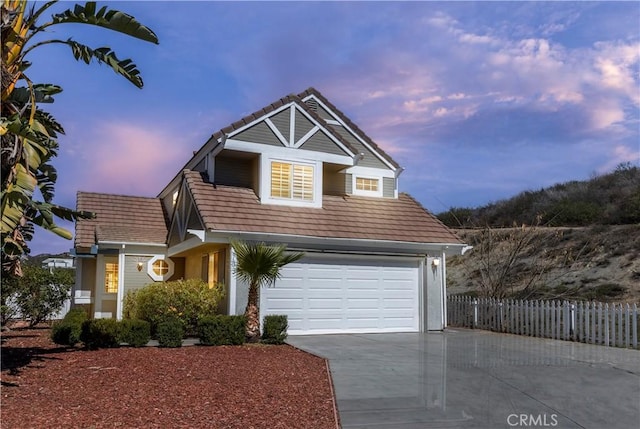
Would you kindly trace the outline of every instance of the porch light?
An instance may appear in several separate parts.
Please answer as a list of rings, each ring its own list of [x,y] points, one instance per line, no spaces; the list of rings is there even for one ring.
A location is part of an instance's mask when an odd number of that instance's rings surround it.
[[[143,262],[138,262],[137,265],[137,271],[142,271],[144,265]]]
[[[432,264],[434,268],[438,266],[439,266],[440,262],[440,260],[438,259],[434,259],[432,262]]]

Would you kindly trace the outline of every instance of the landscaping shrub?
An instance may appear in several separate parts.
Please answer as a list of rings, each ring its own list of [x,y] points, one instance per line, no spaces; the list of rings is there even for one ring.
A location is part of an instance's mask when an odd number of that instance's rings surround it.
[[[269,344],[283,344],[287,337],[288,319],[286,315],[268,315],[264,317],[263,326],[262,342]]]
[[[158,323],[156,334],[160,347],[181,347],[184,334],[183,324],[182,324],[181,320],[175,317],[168,317]]]
[[[188,335],[197,335],[197,321],[204,317],[215,313],[219,303],[224,295],[224,289],[222,284],[217,284],[212,288],[205,282],[199,279],[191,279],[168,282],[159,282],[150,284],[134,292],[129,292],[125,298],[125,318],[140,319],[148,321],[151,325],[152,333],[154,335],[159,324],[168,317],[175,317],[182,321],[183,327]]]
[[[127,344],[133,347],[143,347],[149,342],[151,335],[150,323],[146,321],[137,319],[125,319],[120,322],[120,334],[119,341]]]
[[[82,325],[81,340],[88,349],[109,348],[119,347],[119,322],[115,319],[91,319],[83,322]]]
[[[82,325],[88,318],[86,311],[82,308],[76,307],[69,311],[62,320],[54,323],[52,329],[51,338],[55,344],[73,346],[79,342],[82,329]]]
[[[246,334],[246,319],[243,315],[236,316],[219,315],[202,318],[198,326],[198,333],[201,345],[240,345],[244,343]]]

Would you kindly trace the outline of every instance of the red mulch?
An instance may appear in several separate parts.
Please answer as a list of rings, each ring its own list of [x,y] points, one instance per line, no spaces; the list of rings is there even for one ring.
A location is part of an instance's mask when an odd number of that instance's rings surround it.
[[[106,349],[94,351],[59,347],[49,340],[50,329],[19,329],[2,333],[1,410],[1,424],[2,428],[203,428],[336,428],[332,391],[325,361],[287,345],[279,346],[254,345],[209,347],[192,346],[175,349],[164,349],[155,347]]]

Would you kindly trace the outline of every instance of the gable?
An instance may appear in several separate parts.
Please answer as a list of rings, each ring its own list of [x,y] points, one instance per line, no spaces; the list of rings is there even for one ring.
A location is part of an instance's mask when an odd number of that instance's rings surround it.
[[[204,226],[187,185],[183,181],[176,203],[173,219],[169,231],[168,242],[169,246],[175,245],[185,240],[189,229],[203,230]]]
[[[228,135],[227,148],[233,148],[235,142],[240,142],[252,144],[260,144],[272,146],[307,150],[329,154],[344,156],[351,158],[356,154],[345,140],[318,117],[314,117],[308,112],[306,107],[295,102],[291,102],[277,110],[256,119]],[[247,150],[246,145],[239,149]]]

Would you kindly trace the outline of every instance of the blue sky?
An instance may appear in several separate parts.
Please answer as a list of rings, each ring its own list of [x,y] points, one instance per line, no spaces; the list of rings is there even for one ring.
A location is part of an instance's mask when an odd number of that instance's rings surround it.
[[[141,91],[103,66],[75,63],[67,47],[49,46],[33,52],[32,81],[60,84],[65,89],[48,108],[66,129],[55,164],[59,170],[56,203],[74,207],[77,190],[150,196],[155,196],[214,131],[288,94],[301,92],[311,85],[319,90],[405,168],[399,185],[435,214],[454,206],[477,206],[560,182],[585,179],[609,171],[622,162],[640,163],[640,2],[141,2],[109,2],[114,8],[128,12],[157,33],[161,45],[155,46],[96,28],[72,25],[52,27],[52,37],[70,37],[94,47],[109,45],[123,58],[131,58],[138,64],[146,85]],[[40,230],[32,243],[32,254],[67,251],[73,243]],[[57,10],[73,6],[73,2],[56,5]]]

